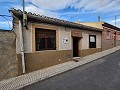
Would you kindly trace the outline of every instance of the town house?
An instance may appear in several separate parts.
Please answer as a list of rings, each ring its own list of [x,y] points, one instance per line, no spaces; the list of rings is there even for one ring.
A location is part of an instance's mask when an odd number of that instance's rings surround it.
[[[24,27],[23,34],[23,39],[24,43],[23,44],[24,46],[26,70],[27,73],[30,72],[40,69],[66,62],[72,60],[74,59],[72,58],[78,57],[78,58],[98,52],[100,52],[102,48],[101,43],[101,39],[102,29],[97,28],[71,22],[58,19],[44,16],[33,14],[30,12],[26,12],[27,18],[27,25],[25,29]],[[12,14],[13,18],[13,26],[14,32],[15,32],[17,37],[16,42],[16,48],[18,63],[18,71],[20,76],[22,73],[21,57],[20,42],[20,31],[22,23],[22,12],[21,10],[11,9],[10,12]]]

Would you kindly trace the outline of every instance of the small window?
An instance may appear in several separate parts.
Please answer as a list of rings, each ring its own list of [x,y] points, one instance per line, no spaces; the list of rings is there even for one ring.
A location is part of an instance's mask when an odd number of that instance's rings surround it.
[[[106,31],[106,39],[110,39],[110,31]]]
[[[89,35],[89,48],[96,48],[96,36],[94,35]]]
[[[36,27],[35,32],[36,46],[36,51],[47,50],[55,50],[56,48],[56,31],[54,30],[50,30],[37,28]]]

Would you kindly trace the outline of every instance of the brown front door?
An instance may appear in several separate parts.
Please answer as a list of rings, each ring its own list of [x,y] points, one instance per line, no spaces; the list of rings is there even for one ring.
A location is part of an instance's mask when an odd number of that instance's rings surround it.
[[[78,47],[79,43],[79,38],[77,37],[73,37],[73,57],[78,57],[79,55],[79,51]]]

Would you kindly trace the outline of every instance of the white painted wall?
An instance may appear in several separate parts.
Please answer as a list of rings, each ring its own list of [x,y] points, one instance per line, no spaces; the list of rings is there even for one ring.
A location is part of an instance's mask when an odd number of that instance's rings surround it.
[[[32,24],[28,23],[28,27],[29,29],[28,30],[24,29],[23,31],[24,41],[24,45],[25,53],[29,53],[32,52],[32,30],[31,25]],[[19,54],[21,53],[20,44],[20,35],[19,24],[17,20],[16,23],[14,25],[14,32],[15,32],[17,36],[16,41],[16,53]]]
[[[59,50],[71,50],[72,45],[71,40],[72,42],[71,38],[72,40],[71,35],[71,30],[65,29],[65,27],[60,27],[59,34]],[[64,43],[63,39],[68,39],[68,43]]]
[[[32,52],[32,26],[29,22],[28,25],[28,30],[24,30],[23,32],[24,38],[24,43],[25,53],[28,53]]]
[[[82,34],[83,38],[81,39],[82,41],[81,40],[82,44],[81,50],[82,49],[89,49],[89,35],[96,35],[96,48],[101,48],[101,33],[99,32],[92,31],[82,30]]]
[[[84,31],[82,31],[82,37],[84,38],[81,39],[82,45],[81,49],[89,49],[89,36],[88,32]]]
[[[59,38],[58,37],[59,41],[58,39],[59,43],[59,48],[56,50],[72,50],[73,48],[72,38],[71,34],[71,30],[75,30],[74,28],[70,29],[72,28],[67,28],[60,26],[58,32],[60,34],[57,34]],[[96,48],[101,48],[101,33],[99,32],[90,31],[86,30],[82,30],[82,34],[83,38],[82,37],[79,44],[79,48],[80,50],[83,49],[89,49],[89,35],[96,35]],[[29,30],[24,30],[23,34],[24,36],[24,43],[25,53],[31,53],[32,51],[32,42],[33,44],[32,39],[32,26],[29,22],[28,25]],[[17,34],[16,45],[16,51],[18,55],[20,52],[20,41],[19,28],[19,24],[17,23],[15,23],[14,28],[15,33]],[[68,42],[66,43],[63,42],[63,39],[68,39]]]

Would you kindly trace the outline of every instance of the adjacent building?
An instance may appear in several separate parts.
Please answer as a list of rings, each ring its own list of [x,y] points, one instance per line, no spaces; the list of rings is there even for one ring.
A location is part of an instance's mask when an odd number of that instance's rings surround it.
[[[120,46],[120,28],[117,27],[108,23],[104,22],[78,22],[76,23],[81,24],[94,27],[98,28],[103,29],[102,36],[102,50],[106,50],[117,46]]]
[[[25,52],[25,57],[26,71],[29,72],[30,72],[47,67],[65,62],[69,61],[73,59],[73,57],[81,57],[95,53],[101,51],[101,39],[102,29],[92,27],[84,25],[71,22],[48,17],[34,14],[30,13],[27,13],[27,26],[23,31],[24,44]],[[19,76],[22,72],[21,64],[20,43],[20,33],[22,18],[22,11],[13,9],[10,10],[10,11],[13,17],[13,22],[14,32],[15,32],[17,36],[16,43],[16,50],[17,54],[18,64]]]

